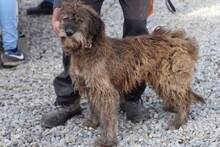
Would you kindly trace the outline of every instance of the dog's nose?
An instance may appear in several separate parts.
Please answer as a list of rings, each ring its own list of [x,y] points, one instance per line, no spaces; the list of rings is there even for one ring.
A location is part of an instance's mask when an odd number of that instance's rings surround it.
[[[73,33],[74,33],[72,29],[66,29],[66,31],[65,31],[67,36],[69,36],[69,37],[73,35]]]

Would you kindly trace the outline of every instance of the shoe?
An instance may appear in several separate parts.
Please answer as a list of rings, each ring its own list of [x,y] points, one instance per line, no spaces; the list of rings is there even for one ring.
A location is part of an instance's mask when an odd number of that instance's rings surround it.
[[[42,115],[41,121],[41,125],[44,127],[49,128],[55,127],[60,125],[64,125],[68,119],[69,119],[76,115],[80,115],[82,113],[82,109],[80,105],[80,99],[78,99],[75,103],[69,106],[63,106],[59,108],[58,108],[55,110],[46,114]]]
[[[38,6],[29,8],[27,10],[27,15],[51,15],[53,12],[53,4],[52,4],[49,2],[41,2]]]
[[[121,98],[120,107],[123,112],[127,112],[126,113],[127,120],[129,120],[133,122],[136,122],[143,121],[149,118],[149,115],[147,109],[143,106],[142,102],[138,101],[127,101],[123,98]]]
[[[27,56],[26,54],[22,52],[22,50],[18,47],[14,50],[16,50],[16,52],[10,51],[3,51],[3,54],[1,56],[2,61],[2,65],[5,66],[13,67],[26,62],[28,61]]]

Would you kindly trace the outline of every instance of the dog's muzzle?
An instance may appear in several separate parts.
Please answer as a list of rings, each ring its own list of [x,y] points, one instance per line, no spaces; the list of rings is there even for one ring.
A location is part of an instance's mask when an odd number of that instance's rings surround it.
[[[63,30],[65,29],[61,29],[59,33],[59,36],[61,40],[61,42],[65,48],[72,48],[72,50],[75,50],[81,47],[85,46],[86,38],[84,38],[84,35],[80,32],[74,32],[73,30],[69,29]]]
[[[66,36],[70,37],[73,36],[74,32],[72,29],[67,29],[65,30]]]

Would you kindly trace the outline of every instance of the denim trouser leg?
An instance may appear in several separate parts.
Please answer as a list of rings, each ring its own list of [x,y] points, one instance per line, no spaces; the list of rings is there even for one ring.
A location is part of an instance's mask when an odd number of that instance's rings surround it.
[[[48,2],[52,4],[53,4],[54,0],[44,0],[44,2]]]
[[[17,24],[16,9],[17,9],[16,4],[16,0],[0,0],[0,26],[2,31],[3,43],[3,47],[5,51],[8,50],[10,50],[16,48],[17,44],[18,36],[17,28]]]

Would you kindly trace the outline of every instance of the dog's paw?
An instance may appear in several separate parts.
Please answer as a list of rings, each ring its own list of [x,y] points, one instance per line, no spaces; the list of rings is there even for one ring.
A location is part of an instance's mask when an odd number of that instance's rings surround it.
[[[89,127],[96,128],[98,125],[98,121],[97,121],[93,119],[88,119],[84,121],[83,125]]]
[[[166,130],[172,130],[170,131],[176,130],[180,128],[180,126],[170,125],[169,124],[166,128]]]
[[[96,139],[95,140],[93,143],[94,146],[97,147],[111,147],[116,145],[118,143],[114,140],[108,140],[105,138],[101,137]]]
[[[166,130],[175,130],[180,128],[183,124],[183,122],[179,121],[178,121],[174,119],[175,120],[170,121],[168,127],[167,125]]]

